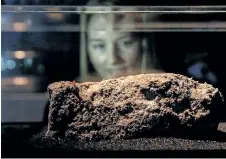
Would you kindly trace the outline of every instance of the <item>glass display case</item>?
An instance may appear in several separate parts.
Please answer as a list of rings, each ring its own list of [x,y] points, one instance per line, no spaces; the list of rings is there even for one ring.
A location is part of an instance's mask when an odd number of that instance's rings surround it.
[[[12,124],[42,123],[44,128],[47,124],[48,112],[48,101],[47,86],[51,83],[58,81],[67,81],[86,82],[97,81],[131,75],[150,73],[159,73],[166,72],[182,74],[199,81],[209,83],[216,87],[225,95],[226,91],[224,72],[225,64],[224,54],[226,50],[226,6],[97,6],[14,6],[6,5],[1,7],[2,11],[2,52],[1,56],[2,106],[2,124]],[[224,127],[221,131],[226,131]]]

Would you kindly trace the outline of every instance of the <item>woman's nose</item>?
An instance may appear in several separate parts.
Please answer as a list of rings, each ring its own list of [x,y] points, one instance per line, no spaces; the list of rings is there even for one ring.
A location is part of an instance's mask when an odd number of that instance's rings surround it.
[[[120,54],[119,51],[120,51],[116,45],[113,45],[109,51],[108,58],[109,63],[110,65],[114,65],[118,64],[122,62],[122,60],[119,54]]]

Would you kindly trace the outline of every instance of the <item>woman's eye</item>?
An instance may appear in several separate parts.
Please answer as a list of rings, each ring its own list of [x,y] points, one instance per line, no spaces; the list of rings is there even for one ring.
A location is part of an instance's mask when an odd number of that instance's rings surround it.
[[[134,45],[134,40],[129,38],[130,39],[124,39],[119,42],[121,46],[127,48],[132,47],[133,43]]]
[[[133,43],[133,41],[131,40],[126,40],[125,42],[124,40],[124,45],[127,47],[131,46]]]
[[[105,44],[94,44],[92,45],[93,49],[95,49],[97,51],[104,51],[105,49]]]

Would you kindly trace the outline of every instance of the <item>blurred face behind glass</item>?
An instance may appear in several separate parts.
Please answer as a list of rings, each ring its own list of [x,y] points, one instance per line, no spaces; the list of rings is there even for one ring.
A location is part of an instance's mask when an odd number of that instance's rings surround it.
[[[126,15],[126,16],[116,16],[109,14],[96,14],[91,17],[88,28],[88,52],[91,62],[98,73],[101,77],[106,79],[118,77],[125,75],[129,75],[132,71],[140,66],[140,39],[133,34],[135,33],[120,31],[118,29],[122,28],[123,25],[134,24],[134,21],[131,16]]]

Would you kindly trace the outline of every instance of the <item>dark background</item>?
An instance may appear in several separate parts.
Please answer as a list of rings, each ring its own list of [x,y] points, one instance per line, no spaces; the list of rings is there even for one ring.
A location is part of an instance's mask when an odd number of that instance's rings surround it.
[[[24,139],[28,139],[41,130],[46,126],[46,120],[48,109],[48,99],[46,96],[41,100],[37,99],[38,95],[46,93],[46,87],[53,82],[63,80],[72,80],[79,76],[80,39],[80,32],[74,32],[18,32],[2,31],[2,56],[4,56],[4,52],[10,50],[31,50],[42,53],[44,55],[42,61],[45,67],[45,72],[43,76],[47,77],[44,82],[37,86],[41,88],[38,92],[17,93],[13,92],[6,92],[2,97],[2,107],[7,108],[3,115],[6,114],[12,115],[8,108],[12,108],[11,111],[14,110],[13,106],[26,105],[31,111],[33,102],[40,102],[40,108],[42,109],[41,120],[33,122],[26,121],[21,123],[17,121],[12,121],[8,123],[3,123],[2,135],[4,143],[9,147],[15,143],[19,143]],[[183,74],[189,76],[186,70],[188,66],[184,61],[185,53],[188,52],[208,52],[207,62],[212,71],[217,75],[218,81],[214,86],[219,88],[222,93],[226,96],[225,73],[225,66],[226,64],[224,56],[226,51],[226,47],[225,43],[226,39],[226,32],[197,32],[192,31],[188,32],[162,32],[154,33],[157,56],[163,71]],[[194,21],[198,22],[203,21],[225,21],[226,17],[226,14],[221,14],[200,15],[188,15],[178,14],[168,15],[166,14],[159,17],[160,21]],[[81,0],[64,0],[66,1],[57,0],[2,0],[2,5],[85,5],[87,1]],[[122,0],[118,5],[218,5],[217,1],[150,1],[142,1],[142,2]],[[79,16],[68,16],[63,23],[79,24]],[[39,20],[45,23],[50,23],[54,26],[58,22],[50,22],[48,18]],[[2,74],[2,79],[6,77],[7,75]],[[26,114],[26,109],[20,112]],[[204,79],[200,82],[209,82]],[[34,109],[31,113],[36,113]],[[11,149],[7,152],[10,153]]]

